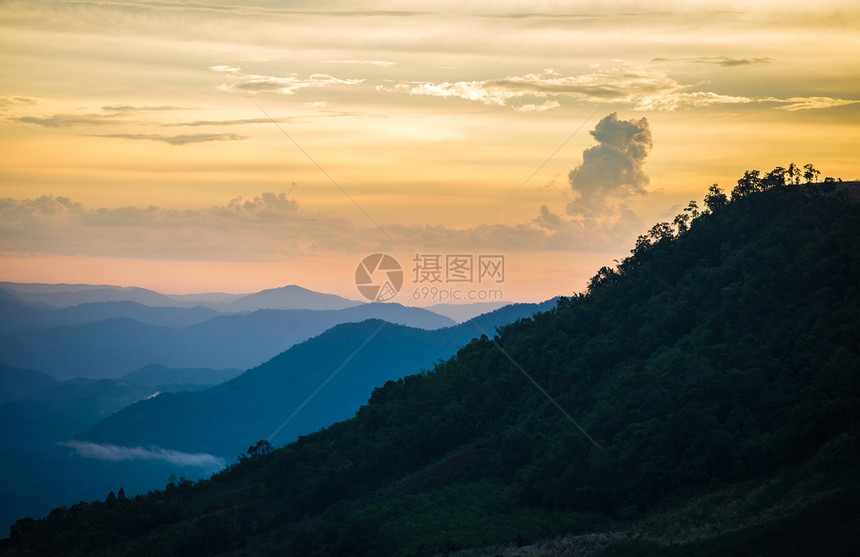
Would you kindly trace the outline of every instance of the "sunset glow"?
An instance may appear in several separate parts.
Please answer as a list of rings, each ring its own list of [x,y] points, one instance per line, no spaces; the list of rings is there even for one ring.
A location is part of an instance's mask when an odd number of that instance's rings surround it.
[[[134,285],[172,293],[224,291],[247,292],[290,284],[360,299],[352,279],[356,263],[367,253],[390,252],[406,267],[415,253],[504,253],[507,259],[505,301],[534,301],[581,290],[596,268],[626,256],[637,236],[659,220],[668,220],[715,182],[729,190],[745,169],[812,162],[825,175],[857,180],[857,146],[860,142],[860,7],[850,2],[758,2],[633,3],[451,2],[289,2],[28,2],[11,0],[0,7],[0,281]],[[602,165],[577,172],[588,148],[615,147],[632,170],[616,181]],[[619,147],[613,142],[629,122],[651,138]],[[600,121],[608,127],[602,140],[594,130]],[[403,291],[396,302],[418,304]]]

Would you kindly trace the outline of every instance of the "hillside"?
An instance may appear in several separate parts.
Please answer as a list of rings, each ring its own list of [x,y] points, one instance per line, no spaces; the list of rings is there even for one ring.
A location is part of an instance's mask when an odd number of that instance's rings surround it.
[[[0,549],[6,555],[63,553],[69,555],[235,554],[296,555],[432,555],[473,548],[463,555],[574,553],[600,555],[850,554],[860,546],[860,479],[860,375],[860,206],[818,188],[777,186],[737,192],[731,202],[711,190],[707,213],[685,223],[680,234],[663,222],[638,239],[632,255],[615,269],[604,268],[593,278],[588,294],[561,300],[558,307],[476,339],[434,369],[378,387],[356,416],[273,452],[262,442],[226,470],[196,484],[181,481],[151,495],[59,508],[43,520],[20,520]]]
[[[51,387],[58,383],[55,379],[43,373],[32,370],[13,368],[0,363],[0,401],[30,392]]]

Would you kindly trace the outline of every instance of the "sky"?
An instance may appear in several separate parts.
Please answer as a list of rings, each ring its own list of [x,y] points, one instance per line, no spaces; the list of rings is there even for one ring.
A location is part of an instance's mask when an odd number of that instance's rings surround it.
[[[581,291],[597,269],[627,255],[637,236],[702,197],[713,182],[729,191],[744,170],[812,163],[825,175],[857,180],[860,137],[860,4],[846,1],[554,2],[269,1],[28,1],[0,0],[0,281],[134,285],[170,293],[249,292],[291,284],[360,300],[354,270],[366,255],[385,252],[397,260],[405,273],[402,289],[391,301],[415,305],[459,301],[536,301]],[[480,275],[480,261],[504,255],[503,275]]]

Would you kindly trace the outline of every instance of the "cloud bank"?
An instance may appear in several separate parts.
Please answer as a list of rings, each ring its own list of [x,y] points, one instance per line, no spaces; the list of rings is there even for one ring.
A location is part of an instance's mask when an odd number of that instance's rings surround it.
[[[589,72],[576,75],[563,75],[551,69],[542,72],[495,79],[451,82],[406,82],[388,86],[378,85],[375,90],[413,95],[463,99],[491,106],[507,106],[522,112],[547,110],[561,106],[560,100],[566,99],[581,103],[608,103],[625,104],[638,111],[674,111],[680,109],[755,103],[775,103],[777,108],[790,111],[832,108],[856,103],[860,101],[825,97],[796,97],[785,99],[773,97],[752,97],[722,94],[710,91],[695,91],[696,85],[680,83],[663,69],[652,65],[623,64],[618,66],[602,66],[595,63]],[[730,67],[769,63],[771,58],[756,58],[742,59],[720,56],[683,59],[678,59]],[[551,99],[539,104],[528,100]],[[654,61],[671,61],[659,58]]]
[[[159,460],[181,466],[197,467],[209,471],[216,471],[225,467],[226,463],[224,459],[207,453],[186,453],[152,446],[148,448],[138,447],[125,447],[108,444],[102,444],[85,441],[74,441],[59,444],[72,448],[80,457],[89,458],[114,462],[136,460]]]

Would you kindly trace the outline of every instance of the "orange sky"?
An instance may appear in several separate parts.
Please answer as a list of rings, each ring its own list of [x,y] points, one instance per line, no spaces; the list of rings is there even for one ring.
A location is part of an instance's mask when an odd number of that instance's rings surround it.
[[[291,284],[359,299],[352,279],[356,263],[367,253],[392,253],[406,267],[414,253],[504,253],[508,271],[503,288],[505,300],[536,300],[580,290],[598,267],[626,255],[638,233],[672,216],[715,181],[729,189],[745,169],[811,162],[826,175],[858,179],[856,145],[860,144],[860,65],[860,9],[854,2],[694,2],[668,6],[663,2],[550,4],[512,1],[488,4],[393,2],[295,2],[285,9],[282,2],[14,2],[0,6],[0,281],[105,283],[141,286],[174,293],[214,291],[245,292]],[[408,284],[395,301],[407,304],[416,284]],[[603,134],[590,134],[600,122],[606,127]]]

